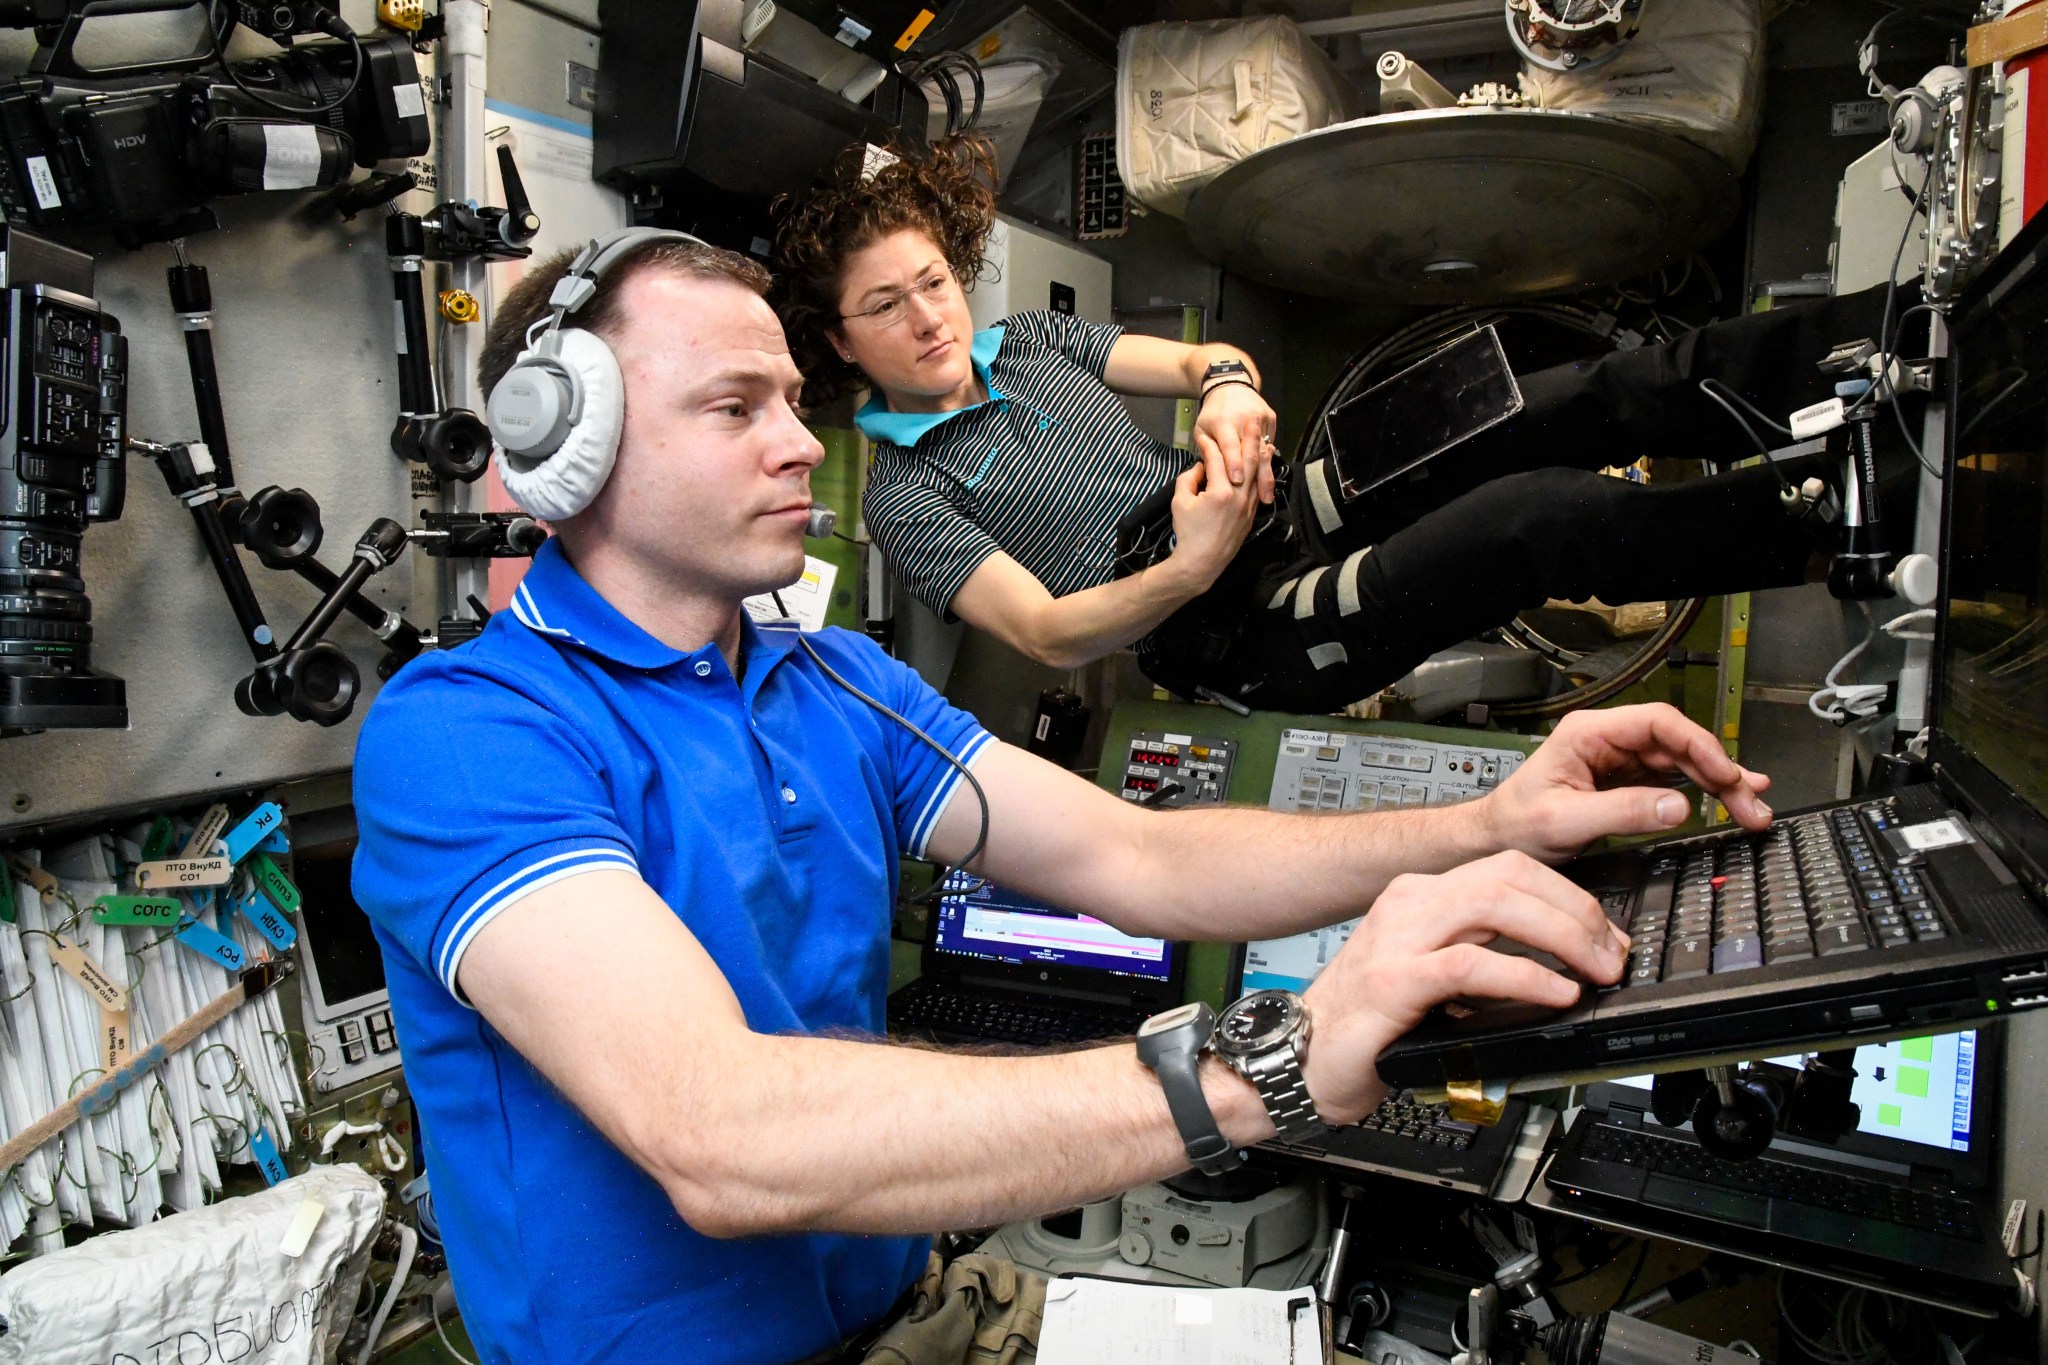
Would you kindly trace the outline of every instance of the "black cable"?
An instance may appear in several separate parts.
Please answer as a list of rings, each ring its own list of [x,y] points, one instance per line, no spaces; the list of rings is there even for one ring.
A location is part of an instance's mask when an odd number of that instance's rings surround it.
[[[827,663],[800,631],[797,642],[814,663],[836,684],[867,705],[898,724],[938,754],[969,784],[979,802],[979,824],[976,839],[968,853],[953,865],[962,870],[984,851],[990,824],[990,807],[984,790],[968,768],[948,749],[907,718],[853,684]],[[987,884],[987,879],[968,873],[974,879],[971,885],[947,891],[945,884],[949,869],[940,866],[932,886],[924,893],[912,899],[912,903],[928,903],[945,894],[964,895],[973,893]],[[788,612],[777,591],[770,595],[786,617]]]
[[[1631,1301],[1631,1296],[1645,1267],[1651,1243],[1645,1238],[1641,1243],[1635,1266],[1614,1303],[1607,1311],[1611,1313],[1620,1309]]]
[[[1794,439],[1794,435],[1789,426],[1774,419],[1740,394],[1716,378],[1710,377],[1699,382],[1702,388],[1712,387],[1719,390],[1728,399],[1739,405],[1751,416],[1768,428],[1790,439]]]
[[[862,548],[868,548],[873,541],[859,539],[848,535],[835,529],[832,533],[833,537]]]
[[[215,62],[240,92],[268,108],[300,119],[332,113],[340,109],[358,88],[366,61],[360,38],[337,18],[331,35],[348,41],[352,51],[352,64],[349,78],[342,92],[329,101],[310,105],[281,103],[247,84],[225,56],[225,35],[233,30],[235,22],[231,12],[223,26],[214,19],[221,0],[207,0],[208,30]]]
[[[1770,455],[1768,447],[1740,411],[1712,387],[1718,381],[1707,379],[1700,382],[1699,387],[1706,396],[1722,407],[1741,427],[1756,448],[1759,456],[1772,471],[1784,492],[1796,497],[1798,493],[1776,461]]]

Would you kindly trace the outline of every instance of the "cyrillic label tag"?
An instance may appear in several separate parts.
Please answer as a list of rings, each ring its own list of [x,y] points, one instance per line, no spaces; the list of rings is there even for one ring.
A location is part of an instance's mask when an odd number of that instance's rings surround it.
[[[224,885],[232,878],[233,866],[226,857],[192,857],[140,863],[135,870],[136,885],[142,889],[165,891]]]
[[[146,860],[158,860],[169,856],[176,847],[175,828],[168,815],[158,815],[152,823],[142,844],[141,857]]]
[[[16,855],[10,855],[6,860],[15,878],[32,886],[42,895],[55,894],[60,888],[54,875]]]
[[[281,909],[289,913],[296,913],[301,903],[300,893],[291,881],[268,855],[259,853],[252,859],[251,868],[256,885]]]
[[[273,854],[289,854],[291,846],[287,832],[281,825],[257,843],[255,847],[257,851]]]
[[[211,854],[213,846],[227,826],[230,815],[227,807],[222,804],[217,804],[205,810],[179,855],[187,859],[206,857]]]
[[[283,813],[275,803],[265,802],[258,806],[244,820],[225,836],[226,856],[230,863],[238,863],[268,835],[282,826]]]
[[[288,951],[296,941],[297,931],[289,919],[270,902],[268,898],[252,889],[235,900],[235,909],[261,932],[268,941],[281,952]]]
[[[174,898],[116,895],[101,895],[92,905],[93,922],[103,925],[175,925],[185,913],[183,904]]]
[[[117,984],[77,944],[53,935],[50,953],[53,961],[89,991],[105,1009],[126,1012],[128,1001],[125,989]]]
[[[232,971],[240,972],[247,963],[240,945],[208,926],[193,920],[177,932],[178,941],[204,957]]]
[[[251,1137],[250,1147],[267,1185],[275,1185],[289,1177],[278,1149],[266,1127],[258,1127]]]
[[[109,1073],[115,1072],[129,1061],[132,1055],[130,1036],[130,1016],[126,1010],[112,1011],[102,1008],[100,1012],[100,1033],[102,1044],[102,1064]]]

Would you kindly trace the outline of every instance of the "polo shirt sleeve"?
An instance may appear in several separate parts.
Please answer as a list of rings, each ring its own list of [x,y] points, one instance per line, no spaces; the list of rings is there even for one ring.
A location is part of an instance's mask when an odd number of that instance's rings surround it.
[[[953,706],[907,665],[893,658],[872,641],[852,632],[833,632],[834,638],[846,650],[838,666],[864,689],[921,730],[968,769],[993,743],[993,737],[967,712]],[[886,765],[893,778],[893,815],[900,846],[909,857],[924,858],[930,835],[952,799],[966,786],[960,770],[900,724],[879,717],[886,747]]]
[[[1118,325],[1093,323],[1056,310],[1044,309],[1020,314],[1006,320],[1005,326],[1018,328],[1033,338],[1059,351],[1097,379],[1104,379],[1110,352],[1124,333]]]
[[[918,599],[947,621],[953,620],[949,604],[973,572],[1002,549],[996,540],[937,489],[916,479],[872,478],[862,500],[863,517],[869,534],[884,551],[900,580]]]
[[[638,870],[594,748],[530,689],[458,655],[431,655],[413,662],[388,685],[373,706],[358,740],[353,778],[359,837],[353,872],[355,897],[375,924],[466,1004],[455,984],[463,953],[485,925],[524,896],[565,879],[600,869]],[[449,743],[447,726],[451,716],[462,717],[462,741]]]

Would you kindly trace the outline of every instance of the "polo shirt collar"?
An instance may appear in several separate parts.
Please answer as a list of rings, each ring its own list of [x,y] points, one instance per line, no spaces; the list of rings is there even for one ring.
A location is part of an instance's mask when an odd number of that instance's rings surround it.
[[[885,441],[907,449],[913,446],[930,430],[962,414],[987,405],[979,402],[965,408],[933,413],[901,413],[890,410],[883,395],[878,392],[855,415],[856,426],[871,440]],[[991,367],[1004,339],[1004,327],[998,325],[975,333],[970,346],[970,357],[975,371],[990,395],[989,401],[1006,402],[1008,397],[997,389],[991,377]]]
[[[510,611],[521,624],[536,633],[575,646],[617,665],[649,671],[681,663],[705,662],[722,671],[726,667],[714,641],[687,653],[662,641],[625,616],[582,577],[563,550],[559,538],[551,537],[542,545],[512,596]],[[742,653],[751,694],[774,664],[796,647],[797,632],[794,628],[758,627],[748,612],[741,610]]]

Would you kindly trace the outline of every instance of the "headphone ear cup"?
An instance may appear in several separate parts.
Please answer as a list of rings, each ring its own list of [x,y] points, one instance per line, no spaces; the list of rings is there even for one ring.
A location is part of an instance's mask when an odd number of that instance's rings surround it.
[[[518,363],[550,371],[552,382],[564,386],[567,409],[576,415],[553,453],[528,457],[507,451],[500,440],[495,449],[496,466],[506,489],[525,511],[543,520],[558,521],[584,510],[598,495],[615,462],[623,420],[623,379],[617,360],[601,336],[573,327],[552,334],[554,355],[544,358],[526,351]]]

